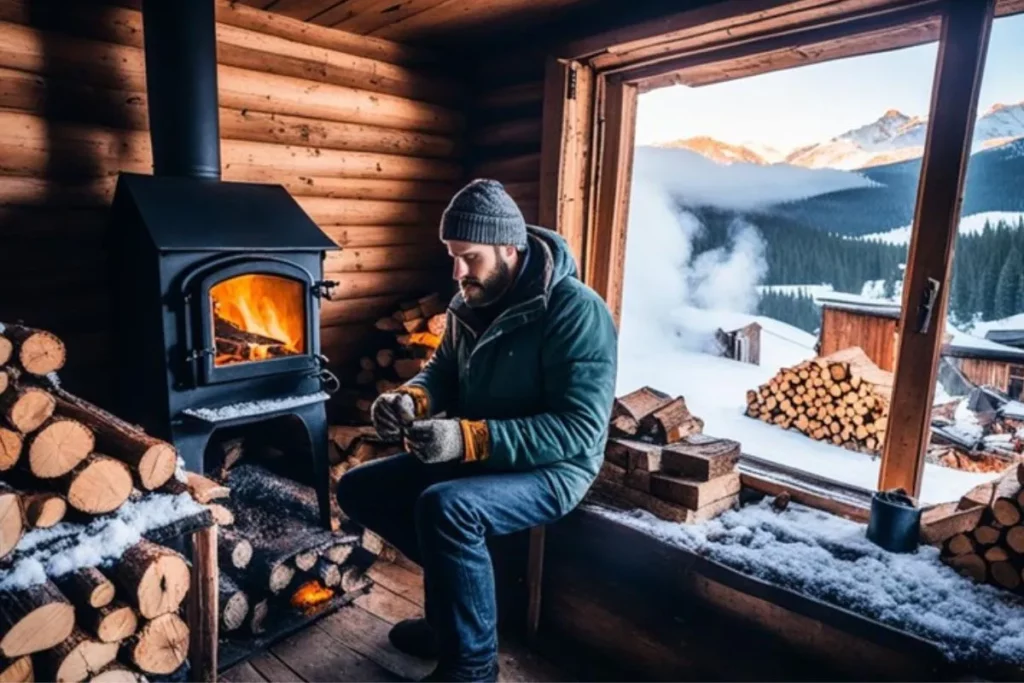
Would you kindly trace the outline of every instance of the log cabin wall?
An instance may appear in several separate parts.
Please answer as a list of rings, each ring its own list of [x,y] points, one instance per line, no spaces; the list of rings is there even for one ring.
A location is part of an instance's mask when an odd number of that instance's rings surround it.
[[[953,358],[954,363],[967,379],[979,386],[992,386],[1004,392],[1008,390],[1010,377],[1010,364],[1006,362],[969,358]]]
[[[445,204],[464,177],[464,90],[454,72],[431,53],[382,40],[344,33],[217,0],[221,146],[223,179],[282,183],[329,236],[345,249],[328,257],[327,277],[341,282],[321,314],[323,353],[339,365],[356,355],[375,318],[390,313],[400,300],[425,294],[448,283],[447,257],[437,241],[437,220]],[[151,172],[141,14],[136,8],[54,0],[0,0],[0,318],[52,329],[67,340],[69,361],[61,377],[75,391],[100,402],[111,389],[107,378],[119,346],[133,341],[112,339],[105,222],[118,171]]]
[[[883,370],[890,371],[894,370],[897,338],[897,319],[879,315],[842,310],[826,306],[822,310],[822,322],[820,336],[820,355],[828,355],[852,346],[858,346],[867,354],[869,358]]]
[[[520,207],[527,222],[538,223],[538,211],[544,82],[544,55],[516,53],[482,61],[472,78],[474,94],[469,109],[469,177],[492,177],[502,182]]]

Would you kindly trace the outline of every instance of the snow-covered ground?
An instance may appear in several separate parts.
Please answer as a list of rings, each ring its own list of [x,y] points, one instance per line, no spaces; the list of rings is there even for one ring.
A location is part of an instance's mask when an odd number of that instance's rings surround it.
[[[975,584],[938,560],[938,548],[922,546],[914,553],[897,554],[886,551],[866,539],[866,526],[791,502],[783,513],[774,513],[767,499],[758,504],[724,512],[718,517],[701,524],[687,525],[663,521],[642,510],[623,512],[593,507],[598,513],[750,575],[843,608],[928,639],[944,650],[949,659],[966,664],[978,661],[1019,664],[1024,658],[1024,607],[1013,595],[989,585]]]
[[[1020,219],[1024,216],[1024,212],[1014,212],[995,211],[991,212],[984,212],[962,217],[959,226],[959,233],[963,235],[978,234],[982,232],[987,220],[993,227],[1000,221],[1006,222],[1012,227],[1017,226]],[[908,225],[885,232],[865,235],[860,239],[878,241],[892,245],[909,244],[912,226]]]
[[[977,337],[984,337],[989,331],[998,330],[1019,330],[1024,329],[1024,312],[1013,316],[997,320],[976,322],[971,329],[971,334]]]

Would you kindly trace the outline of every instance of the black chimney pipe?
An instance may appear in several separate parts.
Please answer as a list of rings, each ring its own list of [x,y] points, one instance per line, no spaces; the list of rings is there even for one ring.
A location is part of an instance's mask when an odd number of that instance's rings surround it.
[[[142,7],[149,118],[154,168],[154,175],[199,177],[219,180],[221,176],[215,17],[214,0],[143,0]]]

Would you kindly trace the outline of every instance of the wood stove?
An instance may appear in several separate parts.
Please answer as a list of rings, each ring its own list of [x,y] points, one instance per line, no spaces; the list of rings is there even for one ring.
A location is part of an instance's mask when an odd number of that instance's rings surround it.
[[[116,300],[114,306],[119,343],[117,389],[118,413],[177,446],[189,470],[205,473],[204,452],[211,435],[217,430],[289,415],[303,425],[306,436],[299,445],[309,456],[308,478],[317,488],[321,523],[329,525],[326,399],[337,383],[326,369],[319,342],[319,301],[334,283],[322,279],[325,251],[337,248],[281,186],[221,181],[220,170],[214,7],[212,0],[192,0],[186,3],[145,0],[143,10],[147,83],[154,175],[120,174],[111,212]]]

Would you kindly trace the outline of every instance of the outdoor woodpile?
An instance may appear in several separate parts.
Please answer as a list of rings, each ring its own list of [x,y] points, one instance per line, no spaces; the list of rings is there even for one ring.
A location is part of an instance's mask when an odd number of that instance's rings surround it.
[[[662,519],[684,523],[693,523],[714,517],[738,503],[741,484],[736,466],[740,455],[740,443],[703,434],[703,421],[689,412],[683,397],[674,397],[649,387],[643,387],[615,401],[602,468],[588,496],[591,500],[622,508],[641,508]]]
[[[782,370],[771,380],[756,389],[747,392],[747,415],[786,429],[794,429],[814,439],[864,453],[880,454],[884,443],[892,386],[892,373],[881,370],[856,346],[825,357],[816,358]]]
[[[18,548],[31,530],[50,529],[64,520],[81,526],[116,513],[128,500],[139,501],[150,492],[163,491],[176,474],[177,454],[173,447],[61,388],[55,374],[67,359],[63,342],[50,332],[17,325],[0,326],[0,565],[13,575],[22,554]],[[184,666],[189,644],[189,628],[179,612],[190,588],[190,564],[176,551],[144,539],[130,546],[116,561],[99,566],[80,568],[32,581],[16,581],[0,593],[0,681],[81,681],[99,676],[103,680],[135,681],[174,673]],[[73,554],[64,535],[39,537],[25,543],[36,554],[51,545],[54,553]]]
[[[445,330],[447,304],[438,293],[432,293],[418,299],[401,303],[392,316],[381,318],[376,321],[373,353],[360,358],[358,371],[355,378],[357,390],[352,398],[354,421],[364,424],[370,424],[370,408],[374,399],[382,393],[392,390],[417,374],[439,345]]]
[[[962,574],[978,582],[991,584],[1024,595],[1024,462],[1008,470],[996,480],[975,487],[956,502],[944,504],[922,514],[922,539],[941,548],[942,560]]]

